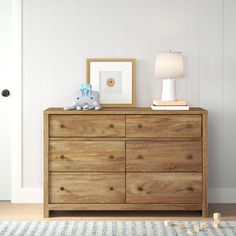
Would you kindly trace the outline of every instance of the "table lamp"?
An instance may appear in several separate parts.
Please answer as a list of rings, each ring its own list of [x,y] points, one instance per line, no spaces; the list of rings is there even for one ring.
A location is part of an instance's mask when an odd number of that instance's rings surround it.
[[[154,73],[154,76],[158,78],[163,78],[162,94],[161,99],[163,101],[176,101],[176,99],[175,78],[179,78],[184,77],[184,75],[183,54],[180,52],[172,52],[171,50],[167,53],[158,53],[156,57]]]

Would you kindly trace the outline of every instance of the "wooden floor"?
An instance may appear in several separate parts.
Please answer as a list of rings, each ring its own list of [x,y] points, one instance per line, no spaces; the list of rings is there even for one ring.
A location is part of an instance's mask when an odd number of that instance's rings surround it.
[[[53,213],[52,217],[48,220],[83,220],[87,221],[92,220],[162,220],[166,219],[177,220],[204,220],[201,216],[200,212],[137,212],[106,212],[101,211],[97,212],[61,212]],[[0,202],[0,220],[43,220],[43,205],[39,204],[12,204],[8,202]],[[236,204],[209,204],[209,219],[211,219],[212,214],[215,212],[220,212],[222,216],[222,220],[236,220]]]

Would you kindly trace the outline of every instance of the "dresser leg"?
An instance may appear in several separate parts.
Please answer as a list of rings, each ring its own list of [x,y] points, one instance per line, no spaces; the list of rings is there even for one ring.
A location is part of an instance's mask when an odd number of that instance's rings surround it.
[[[50,211],[48,209],[44,209],[44,218],[49,218],[50,216]]]
[[[203,218],[207,218],[208,216],[208,208],[206,207],[204,207],[202,211],[202,216]]]

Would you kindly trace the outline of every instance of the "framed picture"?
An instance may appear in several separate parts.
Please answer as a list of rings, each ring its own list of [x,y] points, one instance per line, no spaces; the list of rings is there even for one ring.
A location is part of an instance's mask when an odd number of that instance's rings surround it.
[[[100,101],[103,107],[134,107],[136,104],[136,59],[114,59],[88,58],[87,61],[87,83],[90,83],[92,85],[92,89],[100,93]]]

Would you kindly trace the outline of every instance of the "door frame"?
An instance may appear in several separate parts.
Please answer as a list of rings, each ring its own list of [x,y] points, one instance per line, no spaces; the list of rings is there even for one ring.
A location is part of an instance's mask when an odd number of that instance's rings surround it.
[[[23,72],[22,68],[23,64],[23,48],[22,50],[23,29],[22,25],[23,21],[23,0],[11,0],[12,7],[11,28],[11,58],[12,62],[11,79],[11,90],[12,92],[10,102],[11,112],[10,116],[11,128],[10,132],[11,134],[11,201],[13,203],[43,203],[43,187],[38,187],[34,188],[28,187],[27,188],[23,187],[23,144],[22,146],[23,141],[22,137],[23,132],[22,121],[23,113],[22,92]]]

